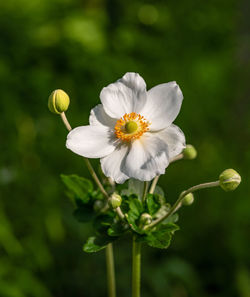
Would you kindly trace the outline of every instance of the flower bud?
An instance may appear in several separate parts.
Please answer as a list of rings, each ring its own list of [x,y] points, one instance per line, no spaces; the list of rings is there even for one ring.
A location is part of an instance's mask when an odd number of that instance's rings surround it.
[[[108,201],[110,207],[114,209],[118,208],[121,205],[122,199],[120,195],[114,192],[111,196]]]
[[[188,144],[187,146],[186,144],[186,147],[182,152],[184,159],[186,159],[191,160],[196,158],[197,156],[197,152],[193,145]]]
[[[148,225],[152,222],[152,218],[151,215],[147,213],[143,213],[140,218],[140,224],[146,226],[144,225]]]
[[[183,198],[182,203],[183,206],[187,206],[191,205],[194,201],[194,197],[193,193],[190,193],[188,194]]]
[[[233,169],[226,169],[220,174],[219,179],[220,185],[223,190],[228,191],[232,191],[236,189],[240,183],[241,181],[241,176]]]
[[[55,90],[54,90],[49,97],[48,102],[48,106],[49,110],[53,113],[60,114],[63,112],[67,111],[70,101],[69,96],[63,90],[59,89]]]
[[[103,207],[104,205],[103,201],[99,200],[96,200],[94,203],[93,207],[95,212],[99,212]]]

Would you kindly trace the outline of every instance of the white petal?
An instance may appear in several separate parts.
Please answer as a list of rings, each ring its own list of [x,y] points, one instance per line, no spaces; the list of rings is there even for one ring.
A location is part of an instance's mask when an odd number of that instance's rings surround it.
[[[167,83],[158,85],[151,89],[147,93],[147,101],[141,113],[147,120],[151,122],[150,131],[156,131],[167,127],[174,121],[178,114],[180,110],[183,98],[182,92],[176,82],[171,82]]]
[[[185,136],[181,129],[177,126],[173,124],[167,128],[158,132],[157,135],[158,136],[163,140],[165,141],[168,146],[169,156],[170,159],[173,158],[182,152],[186,145],[185,142]]]
[[[131,145],[130,150],[126,158],[122,171],[130,177],[143,181],[148,181],[153,179],[157,175],[164,174],[165,170],[169,163],[168,152],[168,148],[166,143],[158,137],[150,133],[146,133],[141,139],[134,141]]]
[[[103,88],[100,94],[100,98],[103,105],[105,111],[110,117],[119,119],[126,113],[137,112],[143,107],[146,101],[146,85],[143,79],[138,74],[134,73],[127,73],[121,79],[114,83],[107,86],[107,87]]]
[[[74,129],[68,134],[67,138],[66,147],[75,153],[84,157],[91,158],[100,158],[106,156],[114,151],[115,147],[115,141],[114,137],[109,128],[102,126],[81,126]]]
[[[107,126],[113,129],[115,126],[117,119],[112,118],[105,113],[104,109],[102,104],[98,104],[98,105],[94,107],[91,111],[90,115],[89,120],[90,125],[102,125]]]
[[[121,145],[116,148],[116,150],[109,155],[101,159],[101,165],[103,172],[107,177],[111,177],[116,183],[124,183],[129,177],[121,171],[121,167],[125,157],[128,151],[128,146],[126,145]]]
[[[134,104],[132,112],[134,112],[139,113],[145,104],[146,102],[146,84],[144,80],[138,73],[128,72],[118,81],[120,81],[126,85],[126,86],[132,90],[133,90],[133,100]]]

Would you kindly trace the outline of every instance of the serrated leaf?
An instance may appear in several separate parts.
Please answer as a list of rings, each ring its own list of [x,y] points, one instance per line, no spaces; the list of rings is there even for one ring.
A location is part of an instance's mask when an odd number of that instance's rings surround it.
[[[179,217],[180,216],[176,213],[175,213],[163,221],[162,222],[161,224],[176,223],[178,221]]]
[[[148,209],[148,213],[152,216],[153,215],[159,210],[161,206],[159,202],[155,200],[155,196],[152,194],[148,194],[146,198],[146,204]]]
[[[76,200],[77,199],[81,199],[82,202],[87,203],[89,200],[89,193],[93,191],[93,185],[91,181],[82,177],[80,177],[76,175],[67,175],[61,174],[61,178],[63,182],[70,191],[74,194]]]
[[[154,194],[157,194],[163,197],[165,196],[164,193],[163,189],[158,185],[157,185],[154,191]]]
[[[167,203],[166,205],[165,199],[164,197],[158,194],[148,194],[146,198],[146,203],[149,214],[153,216],[157,214],[157,213],[162,207],[166,207]]]
[[[128,230],[128,226],[124,225],[125,224],[120,221],[117,222],[112,224],[107,231],[108,235],[111,236],[120,236]]]
[[[139,216],[143,211],[143,206],[140,200],[135,196],[135,199],[133,194],[132,196],[130,196],[129,206],[130,210],[131,211],[137,216]]]
[[[179,230],[179,227],[176,225],[172,223],[170,223],[166,225],[160,225],[157,230],[150,232],[145,235],[140,237],[141,238],[137,239],[147,243],[148,245],[152,247],[164,249],[168,248],[171,242],[172,237],[175,231]]]
[[[144,210],[143,206],[141,202],[137,197],[136,195],[131,195],[129,198],[129,203],[128,201],[129,206],[129,210],[127,214],[127,220],[130,225],[131,228],[138,233],[142,233],[142,230],[138,227],[137,223],[141,215],[144,211]]]
[[[91,253],[99,251],[103,249],[110,243],[111,243],[117,239],[116,237],[102,236],[91,236],[93,237],[89,237],[86,243],[84,244],[83,249],[85,252]]]
[[[101,234],[106,233],[108,229],[112,224],[114,220],[115,213],[113,212],[106,212],[108,213],[104,214],[98,216],[94,219],[93,226],[96,232]]]

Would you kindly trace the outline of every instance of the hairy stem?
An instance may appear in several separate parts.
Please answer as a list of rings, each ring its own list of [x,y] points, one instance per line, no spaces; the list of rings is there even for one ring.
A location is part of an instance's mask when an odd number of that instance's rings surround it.
[[[90,173],[92,177],[96,183],[103,195],[108,199],[109,197],[108,193],[105,190],[97,175],[94,170],[89,160],[88,159],[83,157],[83,158]],[[60,115],[63,122],[68,131],[70,131],[73,129],[68,121],[66,116],[64,112],[63,111]]]
[[[146,181],[144,182],[144,186],[142,198],[142,202],[144,202],[146,198],[147,193],[148,191],[149,183],[150,182]]]
[[[156,176],[153,181],[150,188],[149,193],[152,194],[154,193],[155,189],[156,186],[160,176]]]
[[[116,297],[116,293],[115,276],[114,260],[113,251],[113,247],[111,243],[107,245],[106,250],[106,258],[107,276],[107,281],[108,297]]]
[[[188,194],[196,191],[202,189],[208,188],[215,187],[219,186],[219,181],[215,181],[215,182],[204,183],[199,185],[194,186],[185,191],[182,192],[179,197],[171,208],[169,212],[163,216],[152,222],[152,223],[145,227],[145,230],[152,228],[161,222],[166,219],[174,213],[179,206],[182,201],[183,198]]]
[[[141,242],[136,242],[136,237],[134,234],[133,239],[132,258],[132,297],[140,297],[140,288],[141,270]]]

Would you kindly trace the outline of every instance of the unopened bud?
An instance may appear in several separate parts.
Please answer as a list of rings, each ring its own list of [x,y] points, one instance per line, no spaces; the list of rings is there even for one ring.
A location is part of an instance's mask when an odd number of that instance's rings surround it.
[[[197,152],[194,146],[189,144],[187,145],[186,146],[186,147],[182,152],[184,159],[186,159],[191,160],[196,158],[197,156]]]
[[[144,225],[148,225],[152,222],[152,218],[150,214],[146,213],[143,213],[140,218],[140,224]]]
[[[191,193],[188,194],[184,197],[182,201],[182,205],[187,206],[191,205],[194,201],[194,195]]]
[[[228,191],[232,191],[236,189],[240,183],[241,181],[241,176],[233,169],[226,169],[220,174],[219,179],[220,185],[223,190]]]
[[[67,111],[70,101],[69,97],[67,94],[67,93],[60,89],[56,89],[58,90],[54,90],[49,97],[48,102],[48,106],[49,110],[53,113],[60,114],[63,112]]]
[[[113,193],[109,199],[108,202],[110,207],[114,209],[118,208],[121,205],[122,199],[120,195],[116,193]]]

